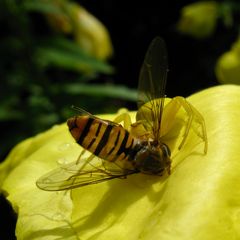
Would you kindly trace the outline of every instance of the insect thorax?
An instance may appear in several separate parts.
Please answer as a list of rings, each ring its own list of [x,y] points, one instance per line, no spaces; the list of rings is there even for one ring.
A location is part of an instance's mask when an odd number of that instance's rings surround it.
[[[135,150],[137,150],[136,154],[133,160],[133,164],[136,169],[145,174],[158,175],[162,175],[166,172],[164,171],[170,172],[170,167],[171,163],[170,156],[171,155],[170,150],[167,145],[163,143],[159,143],[152,141],[143,141],[145,142],[140,142],[135,146]]]

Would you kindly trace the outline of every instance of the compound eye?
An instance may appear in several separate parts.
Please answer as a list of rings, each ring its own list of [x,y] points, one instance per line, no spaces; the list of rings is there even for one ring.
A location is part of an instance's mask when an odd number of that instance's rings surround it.
[[[171,152],[169,148],[166,144],[162,144],[161,148],[162,148],[163,153],[164,157],[170,157],[171,156]]]

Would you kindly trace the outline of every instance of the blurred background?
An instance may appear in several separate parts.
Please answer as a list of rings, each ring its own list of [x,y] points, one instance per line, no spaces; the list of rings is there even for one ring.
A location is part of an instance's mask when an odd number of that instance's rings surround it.
[[[71,110],[71,105],[76,105],[94,114],[103,113],[115,113],[120,107],[126,107],[132,110],[136,110],[137,87],[139,71],[148,45],[155,36],[160,36],[166,41],[169,57],[169,69],[166,93],[169,98],[178,95],[186,97],[203,89],[220,84],[240,82],[240,44],[238,40],[240,7],[238,1],[155,1],[151,0],[142,2],[100,0],[96,1],[44,0],[0,0],[0,21],[1,25],[0,52],[0,129],[1,133],[0,144],[0,161],[4,160],[11,148],[19,142],[64,121],[75,113]],[[0,233],[1,239],[14,239],[14,229],[15,219],[4,199],[0,197]],[[8,227],[3,229],[2,224],[9,220]]]

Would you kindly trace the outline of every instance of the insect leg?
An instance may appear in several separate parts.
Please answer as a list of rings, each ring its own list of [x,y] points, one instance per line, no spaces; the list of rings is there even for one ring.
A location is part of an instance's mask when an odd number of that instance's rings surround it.
[[[87,150],[83,149],[82,150],[80,154],[77,159],[76,163],[78,164],[80,161],[82,157],[86,151]]]
[[[123,123],[123,127],[128,130],[130,130],[131,125],[132,123],[131,118],[128,112],[127,113],[127,109],[126,111],[120,113],[113,121],[113,122],[118,123],[124,122]]]
[[[80,165],[81,166],[79,170],[84,169],[86,165],[90,163],[94,158],[95,157],[97,157],[93,154],[92,154],[86,158],[84,159],[83,160],[83,156],[86,152],[85,148],[84,150],[83,148],[80,154],[77,159],[76,164],[76,165]]]
[[[202,116],[185,98],[178,96],[176,97],[175,97],[166,105],[164,109],[163,124],[164,129],[162,129],[163,131],[163,135],[165,135],[172,127],[173,121],[176,117],[177,114],[181,108],[182,107],[186,113],[188,117],[185,130],[182,141],[179,146],[178,148],[181,149],[185,142],[191,128],[193,128],[194,132],[203,140],[205,144],[204,147],[204,153],[208,152],[207,151],[208,144],[207,139],[207,135],[206,131],[205,122]],[[197,129],[193,127],[193,122],[197,123],[201,128],[201,132],[197,131]]]

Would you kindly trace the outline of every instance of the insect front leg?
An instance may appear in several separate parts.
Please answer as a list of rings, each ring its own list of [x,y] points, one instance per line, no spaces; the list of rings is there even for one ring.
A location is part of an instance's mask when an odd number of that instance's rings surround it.
[[[179,96],[175,97],[165,106],[164,111],[162,124],[163,126],[163,134],[161,135],[165,135],[173,126],[174,119],[177,117],[177,113],[179,112],[182,107],[187,114],[187,118],[185,131],[183,135],[183,138],[178,148],[181,149],[185,142],[189,133],[190,129],[193,128],[194,132],[203,140],[205,144],[204,147],[204,153],[208,152],[207,151],[208,144],[207,139],[207,135],[206,131],[205,122],[202,116],[185,98]],[[197,131],[197,129],[193,127],[193,123],[197,123],[201,128],[201,132]]]
[[[131,118],[127,110],[124,109],[124,111],[121,111],[119,115],[113,120],[113,122],[118,123],[124,122],[123,123],[123,125],[125,129],[129,131],[132,135],[133,136],[139,139],[147,139],[153,136],[152,135],[152,134],[145,129],[143,124],[143,120],[139,120],[133,123],[132,124]]]
[[[124,112],[120,112],[118,116],[113,120],[113,122],[118,123],[124,122],[123,123],[123,127],[128,130],[130,130],[132,123],[131,118],[127,110],[124,110]]]

